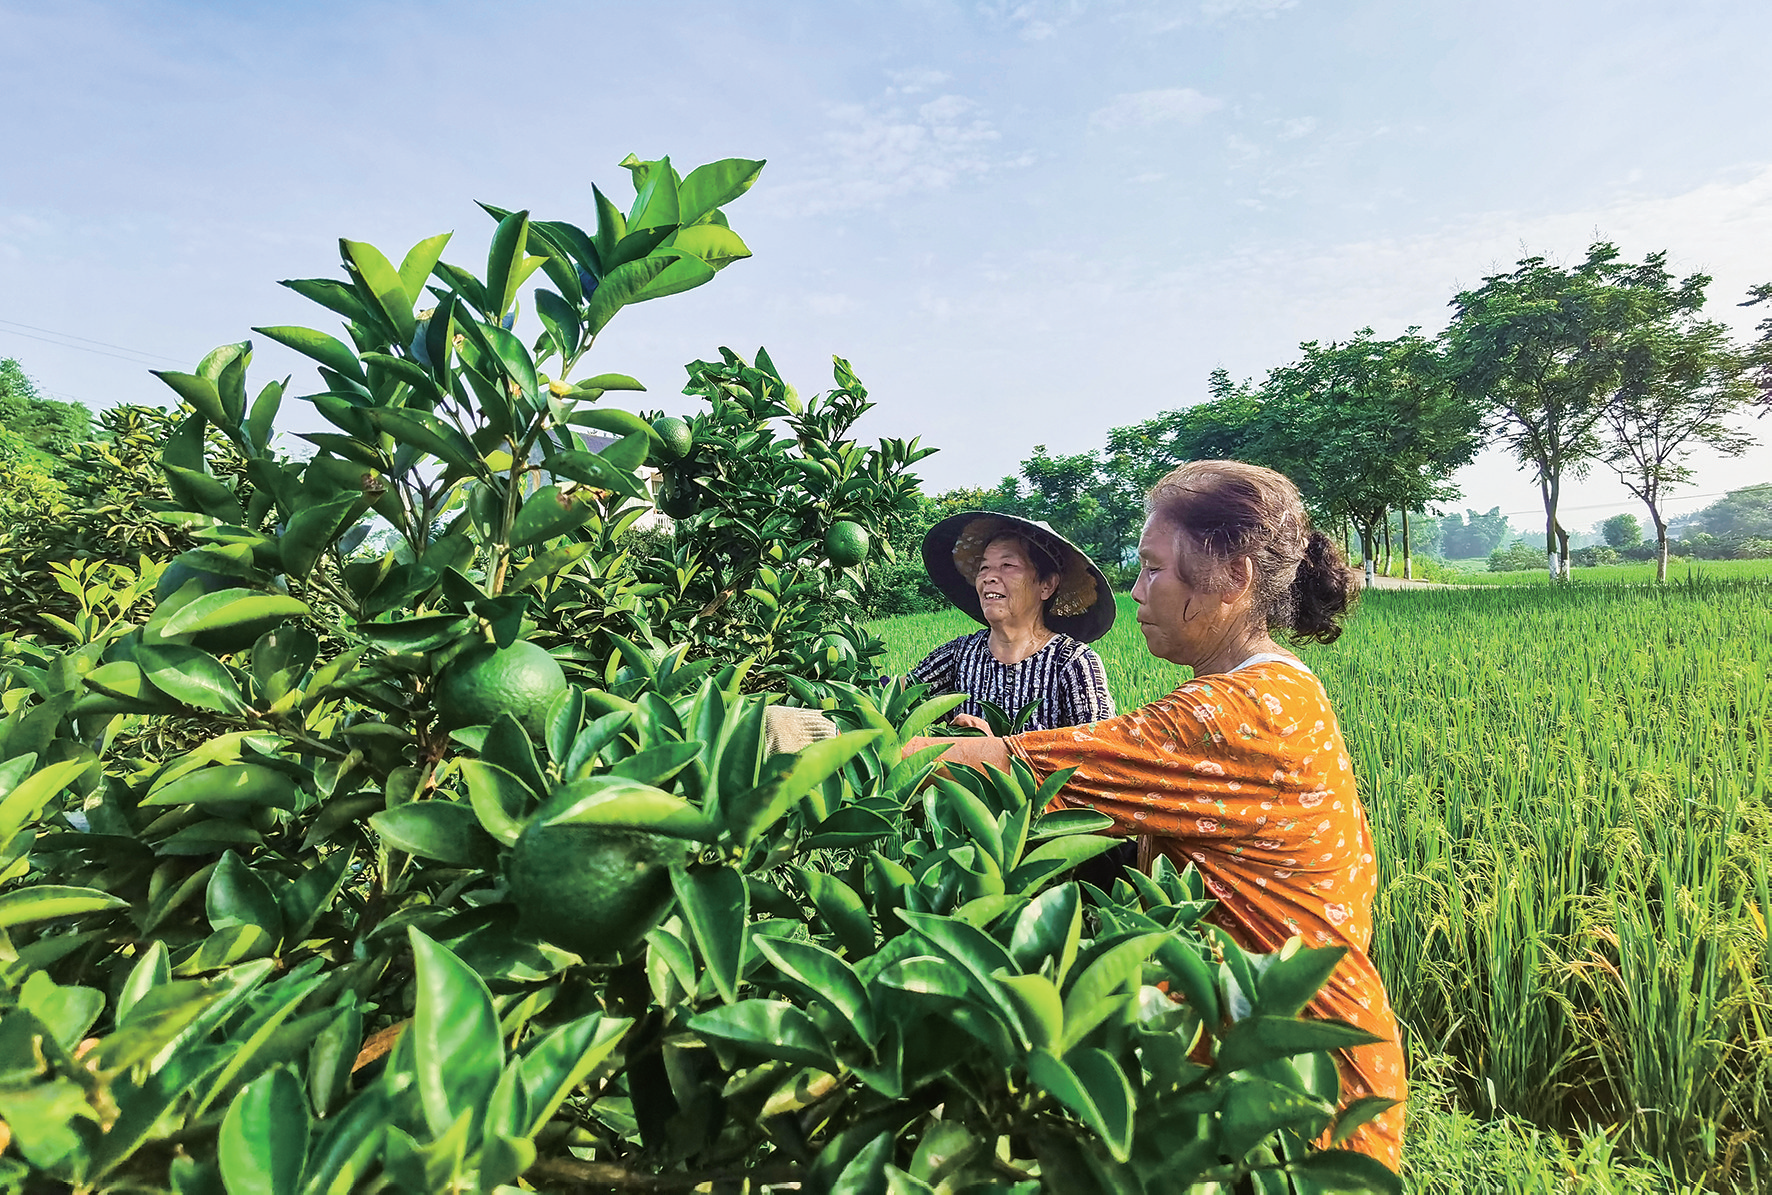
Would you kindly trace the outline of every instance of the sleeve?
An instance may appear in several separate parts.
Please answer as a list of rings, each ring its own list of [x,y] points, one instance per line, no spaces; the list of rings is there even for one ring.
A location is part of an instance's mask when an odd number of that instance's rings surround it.
[[[1060,705],[1067,720],[1061,724],[1074,726],[1092,723],[1114,717],[1116,710],[1102,662],[1099,656],[1089,648],[1082,646],[1067,664],[1060,679]]]
[[[1263,763],[1254,756],[1245,757],[1217,734],[1214,706],[1177,694],[1139,710],[1086,725],[1025,733],[1005,740],[1009,750],[1042,780],[1057,770],[1075,768],[1075,773],[1053,800],[1053,807],[1091,807],[1114,818],[1116,834],[1216,840],[1250,839],[1272,832],[1258,801],[1249,799]]]
[[[961,639],[951,640],[935,649],[909,671],[909,678],[915,683],[930,685],[935,694],[957,692],[957,663]]]

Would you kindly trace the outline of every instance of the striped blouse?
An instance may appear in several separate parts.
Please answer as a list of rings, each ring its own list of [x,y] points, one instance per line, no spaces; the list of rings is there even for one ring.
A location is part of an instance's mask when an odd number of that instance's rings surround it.
[[[934,650],[909,672],[914,682],[931,685],[936,694],[962,692],[970,696],[956,711],[982,717],[981,700],[989,701],[1013,717],[1032,700],[1042,701],[1024,729],[1041,730],[1086,724],[1114,716],[1116,712],[1101,659],[1092,649],[1068,635],[1057,634],[1037,652],[1016,665],[996,661],[989,648],[990,629],[986,628],[955,639]]]

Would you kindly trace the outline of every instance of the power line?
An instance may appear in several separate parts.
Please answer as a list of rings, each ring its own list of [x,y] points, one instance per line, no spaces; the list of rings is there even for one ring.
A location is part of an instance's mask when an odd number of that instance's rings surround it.
[[[1618,500],[1613,502],[1575,506],[1558,506],[1559,513],[1601,509],[1624,505],[1636,505],[1640,503],[1640,499],[1631,498]],[[1725,497],[1734,490],[1714,493],[1670,495],[1661,499],[1659,504],[1705,498]],[[1544,514],[1543,507],[1501,513],[1506,517],[1515,515]]]
[[[15,321],[0,319],[0,331],[72,349],[128,360],[132,358],[144,358],[175,364],[181,364],[180,360],[165,355],[148,352],[59,331],[35,326]],[[63,344],[63,340],[80,341],[84,344]],[[87,348],[82,345],[96,345],[100,348]],[[118,352],[103,352],[102,349],[112,349]],[[131,354],[129,358],[118,354]],[[56,336],[62,340],[48,339]],[[38,332],[44,335],[31,335]]]

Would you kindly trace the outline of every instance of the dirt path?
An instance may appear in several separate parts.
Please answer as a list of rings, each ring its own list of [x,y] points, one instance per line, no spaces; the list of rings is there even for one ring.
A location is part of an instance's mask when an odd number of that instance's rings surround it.
[[[1402,578],[1375,576],[1372,580],[1371,588],[1395,590],[1404,590],[1447,588],[1454,587],[1441,583],[1413,580],[1406,580]]]

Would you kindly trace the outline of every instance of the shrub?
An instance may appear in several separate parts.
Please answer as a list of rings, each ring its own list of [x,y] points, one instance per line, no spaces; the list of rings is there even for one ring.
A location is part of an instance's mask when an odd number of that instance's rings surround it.
[[[1127,876],[1092,901],[1064,874],[1109,846],[1101,814],[1043,812],[1055,789],[1021,770],[934,776],[935,752],[901,760],[901,746],[960,700],[850,683],[880,648],[853,620],[869,561],[839,569],[817,555],[834,520],[877,533],[914,493],[915,443],[862,448],[846,436],[868,402],[841,359],[833,392],[802,404],[763,353],[690,366],[692,452],[659,457],[650,420],[600,402],[640,383],[614,372],[566,380],[620,307],[698,285],[747,252],[722,215],[763,164],[729,159],[680,177],[667,161],[628,160],[637,194],[626,217],[598,191],[596,233],[499,209],[483,275],[441,261],[447,236],[420,242],[396,266],[370,245],[341,241],[346,277],[288,284],[346,318],[351,344],[305,327],[259,328],[320,364],[318,455],[300,462],[270,451],[282,385],[246,397],[250,343],[222,346],[190,372],[160,375],[186,402],[158,454],[167,494],[151,514],[192,544],[151,606],[152,577],[95,559],[56,566],[79,618],[3,641],[9,666],[0,703],[1,1107],[11,1139],[0,1181],[26,1189],[330,1191],[795,1184],[809,1190],[1113,1189],[1263,1175],[1264,1188],[1398,1190],[1397,1178],[1366,1157],[1331,1148],[1387,1101],[1339,1102],[1331,1051],[1371,1040],[1349,1025],[1296,1017],[1341,956],[1298,946],[1260,958],[1199,927],[1211,904],[1193,869]],[[783,692],[828,710],[844,731],[793,755],[767,755],[769,704]],[[648,504],[635,468],[651,458],[682,503],[669,547],[630,536]],[[450,717],[499,687],[537,708],[464,727]],[[539,339],[519,340],[512,316],[519,287],[540,268]],[[381,553],[363,551],[373,512],[399,537]],[[619,438],[593,453],[573,429],[589,426]]]
[[[1488,571],[1495,572],[1527,571],[1546,567],[1545,553],[1516,540],[1511,546],[1494,549],[1489,558]]]

